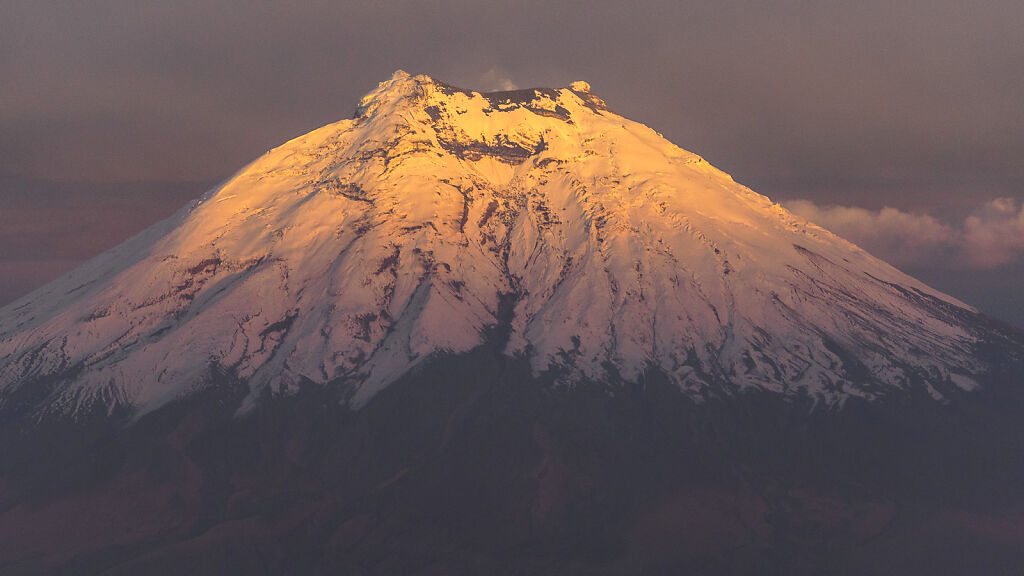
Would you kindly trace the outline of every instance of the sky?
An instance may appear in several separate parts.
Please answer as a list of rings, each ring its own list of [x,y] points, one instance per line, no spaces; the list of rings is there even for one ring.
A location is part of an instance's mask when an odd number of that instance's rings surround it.
[[[1024,327],[1024,233],[1024,48],[1021,38],[1024,4],[1018,0],[958,1],[678,1],[494,2],[450,0],[285,3],[253,0],[180,0],[175,2],[0,0],[0,307],[164,217],[272,147],[321,125],[351,116],[357,99],[399,68],[477,90],[560,85],[583,79],[617,112],[648,125],[732,175],[738,181],[851,240],[916,277],[1000,319]]]

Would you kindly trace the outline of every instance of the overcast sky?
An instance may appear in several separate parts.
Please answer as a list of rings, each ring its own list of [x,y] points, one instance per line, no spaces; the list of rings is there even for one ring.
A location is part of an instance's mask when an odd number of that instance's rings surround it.
[[[126,0],[61,2],[0,0],[0,306],[166,215],[268,149],[313,128],[350,115],[358,98],[399,68],[475,89],[564,85],[582,78],[619,113],[650,125],[681,146],[698,153],[745,184],[822,223],[927,282],[993,314],[1024,327],[1024,301],[1015,294],[1024,281],[1024,63],[1024,1],[1009,1],[711,2],[487,2],[473,1],[286,2],[189,0],[161,3]]]

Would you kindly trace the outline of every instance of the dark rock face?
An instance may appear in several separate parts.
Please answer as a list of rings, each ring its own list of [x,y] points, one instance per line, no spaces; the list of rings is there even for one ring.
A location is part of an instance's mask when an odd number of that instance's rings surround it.
[[[1024,405],[1020,371],[1009,368],[983,392],[965,393],[947,405],[908,397],[821,411],[765,393],[696,403],[655,373],[638,385],[580,386],[569,391],[531,377],[526,365],[484,348],[467,355],[438,359],[380,394],[359,412],[343,406],[342,391],[313,385],[292,397],[265,397],[251,414],[234,416],[246,388],[219,374],[218,386],[129,423],[98,414],[94,421],[33,423],[6,416],[0,439],[0,570],[5,574],[579,574],[1008,574],[1024,560],[1024,426],[1018,417]]]

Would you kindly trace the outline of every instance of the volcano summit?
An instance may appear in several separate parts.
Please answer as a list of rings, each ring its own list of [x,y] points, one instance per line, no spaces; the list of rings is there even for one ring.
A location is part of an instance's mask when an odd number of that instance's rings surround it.
[[[282,574],[639,574],[643,573],[866,574],[1000,573],[1024,562],[1024,426],[1024,336],[794,215],[651,130],[616,114],[581,81],[564,88],[477,93],[399,71],[360,101],[353,118],[325,126],[270,151],[177,214],[0,311],[0,572],[7,574]]]
[[[973,389],[989,376],[978,347],[1005,343],[1007,336],[971,308],[918,282],[819,227],[803,221],[646,127],[616,115],[580,81],[567,88],[479,94],[399,71],[360,101],[355,117],[326,126],[272,150],[177,215],[3,310],[0,316],[0,406],[60,413],[123,409],[147,412],[204,387],[212,374],[229,375],[248,384],[255,398],[265,389],[286,392],[306,383],[342,386],[350,403],[358,408],[391,382],[435,355],[466,353],[497,329],[507,334],[503,354],[527,358],[535,375],[548,375],[559,383],[638,381],[655,369],[696,397],[761,389],[836,404],[851,396],[870,398],[919,389],[940,400],[956,389]]]

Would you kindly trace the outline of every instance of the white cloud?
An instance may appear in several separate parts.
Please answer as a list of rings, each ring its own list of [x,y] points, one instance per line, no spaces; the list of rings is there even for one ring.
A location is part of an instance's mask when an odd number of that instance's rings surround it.
[[[1024,207],[1012,198],[998,198],[983,204],[960,222],[944,222],[928,214],[907,212],[888,207],[875,211],[856,207],[836,206],[819,206],[808,200],[785,201],[785,206],[791,211],[863,247],[877,256],[897,266],[928,264],[933,267],[989,269],[1024,258]]]
[[[1017,202],[1010,198],[999,198],[986,204],[980,209],[965,219],[963,229],[967,257],[978,267],[993,267],[1020,258],[1024,255],[1024,206],[1018,206]]]
[[[479,90],[484,92],[495,91],[505,91],[518,89],[518,85],[500,70],[496,68],[491,68],[479,77],[477,84]]]

